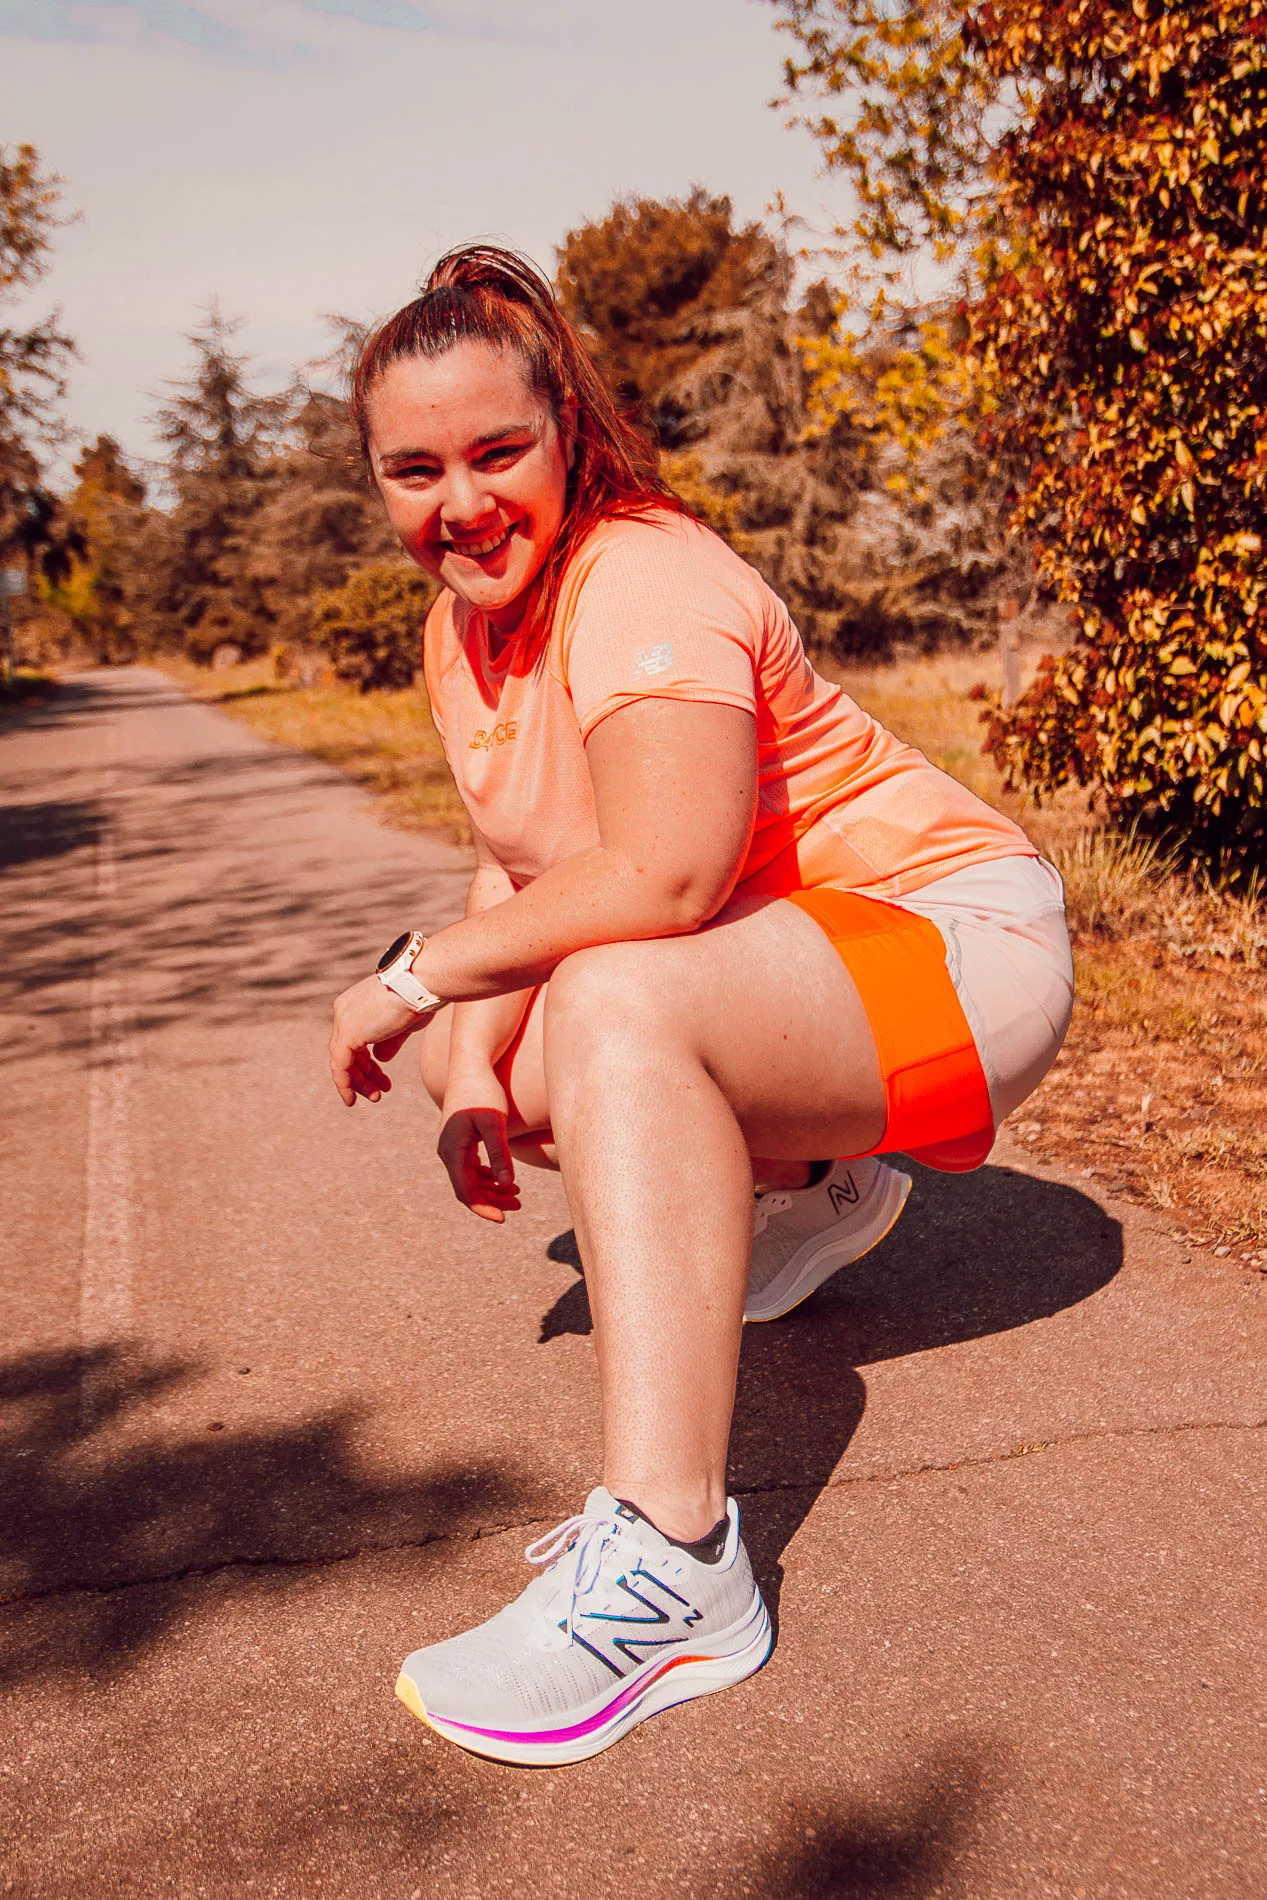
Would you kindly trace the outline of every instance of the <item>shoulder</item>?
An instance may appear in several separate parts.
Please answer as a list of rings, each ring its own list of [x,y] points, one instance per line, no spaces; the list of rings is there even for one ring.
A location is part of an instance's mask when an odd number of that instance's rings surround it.
[[[459,623],[460,604],[450,590],[444,589],[432,604],[425,617],[422,636],[424,673],[428,692],[434,709],[442,695],[445,680],[462,653],[462,628]]]
[[[585,539],[569,562],[559,597],[560,621],[586,616],[595,609],[617,610],[625,604],[641,617],[661,606],[689,613],[693,608],[707,618],[744,619],[759,626],[776,600],[760,576],[714,532],[692,516],[661,509],[646,515],[602,521]]]
[[[571,564],[580,576],[630,569],[646,573],[711,576],[726,575],[740,585],[746,580],[759,583],[759,577],[714,531],[690,514],[658,509],[646,514],[616,517],[600,522],[579,547]]]

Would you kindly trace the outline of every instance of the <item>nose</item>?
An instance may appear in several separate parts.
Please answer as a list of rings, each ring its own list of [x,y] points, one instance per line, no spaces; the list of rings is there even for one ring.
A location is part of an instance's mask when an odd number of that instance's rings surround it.
[[[484,491],[472,471],[465,466],[450,470],[440,511],[443,526],[451,532],[461,535],[469,534],[488,521],[497,506],[492,497]]]

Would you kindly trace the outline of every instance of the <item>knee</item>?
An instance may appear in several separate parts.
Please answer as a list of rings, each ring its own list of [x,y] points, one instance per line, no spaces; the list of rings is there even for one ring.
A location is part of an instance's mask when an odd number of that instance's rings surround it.
[[[545,995],[545,1034],[557,1043],[558,1037],[575,1032],[592,1037],[596,1035],[618,1037],[621,1030],[642,1030],[655,1014],[655,998],[667,989],[667,974],[657,953],[664,946],[658,938],[648,942],[622,942],[618,944],[597,944],[593,950],[580,950],[559,964]]]

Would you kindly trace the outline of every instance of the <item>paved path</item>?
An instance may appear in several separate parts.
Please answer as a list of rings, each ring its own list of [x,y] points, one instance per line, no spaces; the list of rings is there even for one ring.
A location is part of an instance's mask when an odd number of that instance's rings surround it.
[[[523,1583],[522,1544],[576,1505],[596,1473],[596,1396],[583,1285],[568,1260],[566,1207],[556,1181],[530,1176],[522,1215],[503,1233],[464,1217],[440,1183],[432,1112],[411,1080],[377,1110],[344,1111],[323,1074],[327,1000],[401,926],[451,915],[464,885],[460,852],[378,827],[362,794],[320,764],[267,746],[144,670],[85,675],[0,741],[4,850],[2,1265],[0,1276],[0,1891],[36,1900],[182,1895],[408,1900],[445,1896],[962,1896],[962,1900],[1260,1900],[1267,1887],[1267,1756],[1262,1729],[1265,1333],[1259,1282],[1186,1261],[1140,1217],[1009,1155],[967,1181],[921,1174],[908,1213],[883,1248],[788,1320],[746,1337],[732,1479],[782,1636],[773,1662],[749,1685],[649,1723],[609,1754],[571,1771],[522,1773],[469,1759],[430,1736],[391,1697],[401,1655],[494,1610]]]

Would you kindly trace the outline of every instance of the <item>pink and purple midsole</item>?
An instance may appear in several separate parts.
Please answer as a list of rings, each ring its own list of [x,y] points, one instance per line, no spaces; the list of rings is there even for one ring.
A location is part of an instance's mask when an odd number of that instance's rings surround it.
[[[580,1723],[559,1729],[514,1731],[484,1728],[428,1713],[433,1720],[442,1721],[445,1727],[488,1739],[522,1744],[535,1743],[547,1745],[571,1742],[589,1735],[623,1712],[676,1667],[689,1662],[715,1662],[714,1657],[680,1655],[666,1661],[662,1667],[636,1684],[623,1687],[604,1708]]]

